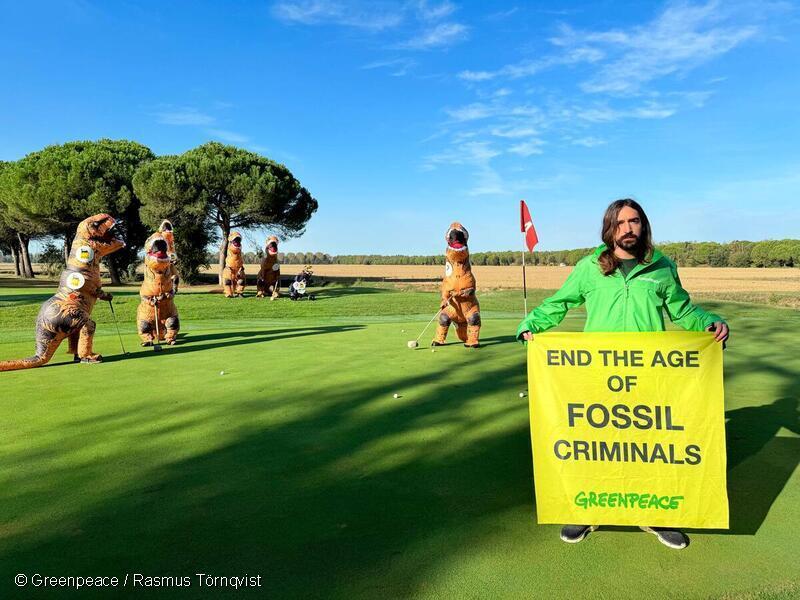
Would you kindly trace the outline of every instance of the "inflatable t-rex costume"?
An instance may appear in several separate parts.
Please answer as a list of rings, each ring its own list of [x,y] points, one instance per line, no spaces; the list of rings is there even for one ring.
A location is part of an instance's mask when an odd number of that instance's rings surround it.
[[[171,345],[175,344],[179,328],[178,312],[174,302],[174,296],[177,290],[177,270],[170,260],[169,245],[162,232],[158,232],[149,237],[145,243],[144,279],[140,291],[140,304],[137,310],[137,320],[138,332],[142,341],[142,346],[149,346],[162,340]]]
[[[441,311],[435,337],[432,346],[444,345],[451,321],[455,324],[458,337],[466,347],[475,348],[479,347],[479,335],[481,323],[478,300],[475,294],[476,282],[472,273],[467,244],[469,233],[460,223],[454,222],[449,227],[445,237],[447,243],[445,273],[441,287]]]
[[[267,240],[265,251],[265,255],[262,260],[260,269],[257,280],[257,297],[264,297],[267,293],[271,294],[271,301],[279,297],[280,281],[280,265],[278,262],[278,245],[279,241],[276,236],[270,236]]]
[[[241,247],[242,237],[238,231],[232,231],[228,237],[228,245],[225,266],[223,273],[224,295],[229,298],[236,296],[243,297],[246,279]]]
[[[69,350],[75,357],[75,361],[90,363],[100,362],[103,357],[93,352],[92,345],[96,325],[90,316],[97,299],[110,300],[112,296],[102,290],[99,265],[101,258],[123,248],[125,244],[115,220],[107,214],[98,214],[86,219],[79,224],[72,244],[66,269],[61,274],[58,292],[42,305],[36,321],[36,354],[26,359],[0,362],[0,372],[37,367],[46,364],[52,357],[61,342],[68,337]]]

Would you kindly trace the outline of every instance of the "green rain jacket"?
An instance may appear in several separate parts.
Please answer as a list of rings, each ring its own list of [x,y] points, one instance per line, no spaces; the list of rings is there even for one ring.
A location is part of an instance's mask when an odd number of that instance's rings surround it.
[[[580,260],[559,290],[527,315],[517,330],[518,340],[526,330],[536,334],[556,326],[562,321],[569,309],[586,304],[587,317],[584,332],[648,332],[665,330],[664,310],[672,322],[687,330],[702,331],[716,321],[724,321],[719,316],[705,311],[691,303],[688,293],[682,287],[675,263],[656,249],[649,263],[636,265],[625,278],[618,269],[608,276],[604,276],[598,264],[598,257],[607,248],[603,244],[592,254]]]

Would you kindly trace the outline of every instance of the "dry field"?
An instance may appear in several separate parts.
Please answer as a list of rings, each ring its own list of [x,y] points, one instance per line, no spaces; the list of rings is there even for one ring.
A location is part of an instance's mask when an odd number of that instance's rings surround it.
[[[755,292],[800,293],[800,269],[714,268],[685,267],[678,270],[684,287],[691,292]],[[322,277],[413,284],[428,284],[438,282],[444,274],[443,266],[381,265],[313,265],[314,273]],[[515,266],[474,266],[473,270],[480,288],[487,289],[522,288],[522,268]],[[528,288],[556,289],[561,286],[573,267],[549,267],[540,266],[526,268]],[[302,269],[302,265],[283,265],[281,270],[283,275],[294,275]],[[255,275],[258,270],[257,265],[247,265],[247,273]]]

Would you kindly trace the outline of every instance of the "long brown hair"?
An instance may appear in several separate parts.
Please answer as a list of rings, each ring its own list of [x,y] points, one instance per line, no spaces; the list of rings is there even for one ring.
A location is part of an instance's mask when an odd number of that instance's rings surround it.
[[[598,263],[604,275],[610,275],[619,267],[620,261],[614,253],[616,242],[616,235],[619,212],[624,207],[629,207],[637,211],[641,221],[642,229],[639,239],[639,243],[635,249],[634,254],[639,264],[651,261],[653,250],[650,223],[642,207],[633,199],[627,198],[614,201],[608,207],[604,215],[601,236],[606,248],[598,258]]]

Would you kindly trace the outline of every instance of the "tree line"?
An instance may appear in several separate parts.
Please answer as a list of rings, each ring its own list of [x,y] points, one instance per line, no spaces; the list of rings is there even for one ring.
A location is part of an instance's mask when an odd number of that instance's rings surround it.
[[[727,243],[705,242],[669,242],[658,244],[658,249],[675,261],[680,266],[741,267],[800,267],[800,239],[753,241],[735,241]],[[379,265],[443,265],[445,261],[444,254],[434,255],[332,255],[320,252],[289,252],[278,254],[278,261],[284,264],[338,264]],[[567,250],[526,252],[526,264],[548,266],[575,265],[577,261],[594,251],[594,247]],[[522,264],[521,251],[491,251],[470,253],[472,265],[506,266]],[[247,264],[258,264],[263,256],[263,250],[243,254]]]
[[[194,280],[201,269],[216,262],[221,276],[230,232],[235,229],[266,228],[285,237],[300,234],[319,204],[285,166],[260,155],[232,146],[210,142],[179,155],[157,156],[148,148],[134,141],[101,139],[97,141],[79,141],[50,146],[12,162],[0,162],[0,253],[10,256],[18,276],[34,277],[29,245],[35,238],[51,242],[43,251],[50,261],[57,261],[59,249],[64,262],[67,258],[77,225],[88,216],[104,212],[122,220],[127,247],[105,258],[113,282],[117,283],[136,269],[146,237],[166,218],[173,222],[180,274],[186,282]],[[207,246],[219,242],[218,253],[211,259],[206,252]]]

